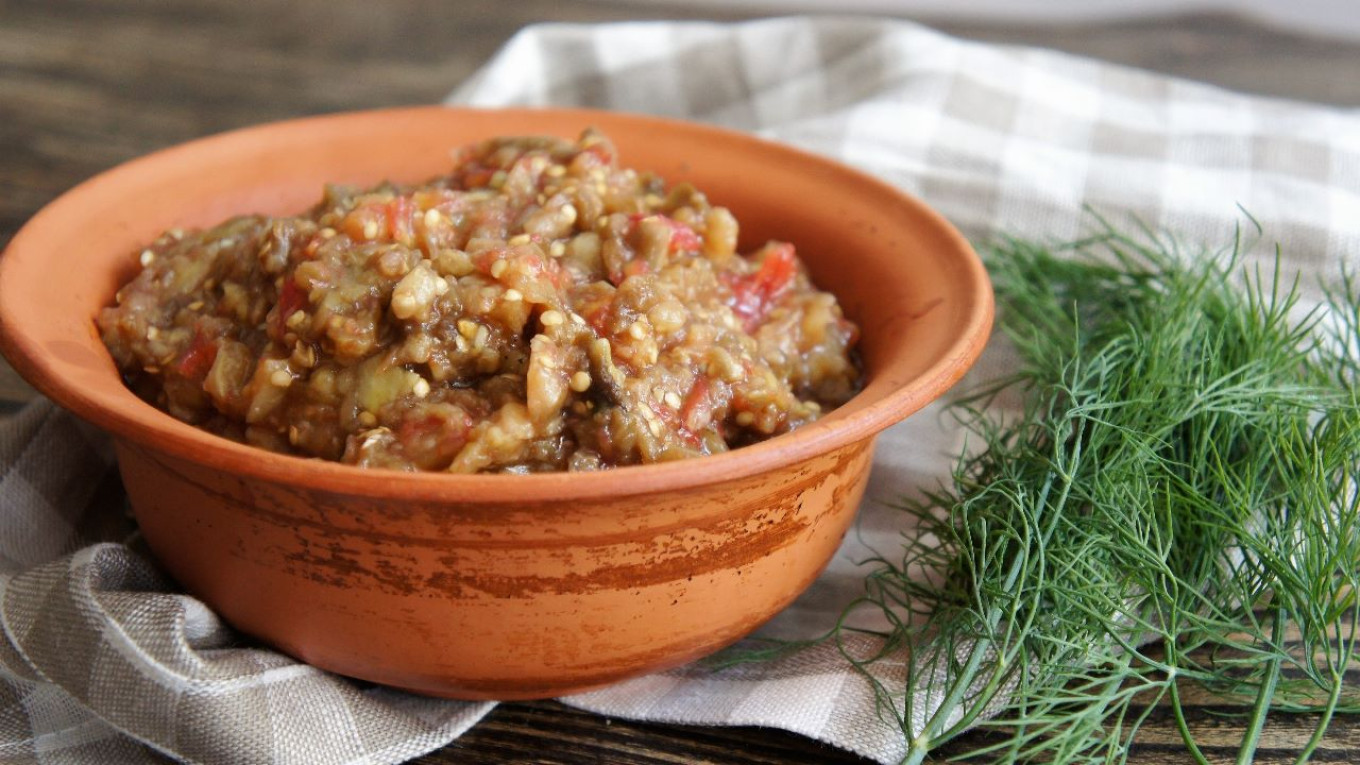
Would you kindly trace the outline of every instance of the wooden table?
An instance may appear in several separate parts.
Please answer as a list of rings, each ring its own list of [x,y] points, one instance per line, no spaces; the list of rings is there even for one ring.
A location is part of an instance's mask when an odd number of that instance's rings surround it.
[[[146,0],[0,0],[0,246],[42,205],[85,178],[129,158],[195,137],[255,123],[325,112],[438,101],[524,24],[542,20],[600,21],[630,18],[740,18],[737,12],[715,8],[703,13],[677,0],[668,5],[536,0],[521,2],[410,0],[377,3],[358,0],[186,0],[172,4]],[[1017,28],[990,24],[934,24],[939,29],[973,39],[1047,46],[1255,92],[1360,107],[1360,44],[1295,37],[1219,15],[1089,26]],[[419,760],[423,763],[860,763],[859,757],[780,731],[640,724],[578,712],[553,702],[503,704],[455,744]],[[1242,729],[1232,715],[1246,710],[1206,699],[1190,705],[1191,722],[1211,756],[1230,762]],[[1139,764],[1186,761],[1170,716],[1154,710],[1131,760]],[[1312,719],[1279,717],[1267,726],[1257,762],[1290,762],[1311,729]],[[1360,718],[1337,720],[1317,761],[1360,760]],[[0,413],[13,410],[34,394],[0,363]]]

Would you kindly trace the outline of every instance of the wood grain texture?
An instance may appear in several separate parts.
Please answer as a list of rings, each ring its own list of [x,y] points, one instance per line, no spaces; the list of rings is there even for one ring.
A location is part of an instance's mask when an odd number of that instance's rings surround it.
[[[118,162],[189,139],[255,123],[326,112],[438,101],[526,23],[543,20],[591,22],[635,18],[738,18],[736,11],[694,10],[678,0],[667,6],[555,0],[444,2],[440,0],[393,0],[382,4],[350,0],[182,0],[0,0],[0,245],[6,244],[24,221],[59,193]],[[1281,34],[1224,16],[1195,16],[1172,20],[1065,27],[1015,27],[981,24],[934,24],[943,31],[978,40],[1050,47],[1256,93],[1360,107],[1360,45]],[[783,731],[642,724],[583,713],[551,701],[505,704],[453,745],[419,760],[423,763],[710,763],[714,764],[857,763],[860,758]],[[1195,697],[1189,718],[1214,762],[1232,762],[1246,707]],[[1173,721],[1163,710],[1154,710],[1130,762],[1147,765],[1187,760]],[[1257,763],[1289,763],[1313,725],[1313,718],[1277,716],[1266,727]],[[1360,747],[1360,718],[1340,718],[1315,760],[1352,761]],[[34,395],[7,367],[0,364],[0,416]]]

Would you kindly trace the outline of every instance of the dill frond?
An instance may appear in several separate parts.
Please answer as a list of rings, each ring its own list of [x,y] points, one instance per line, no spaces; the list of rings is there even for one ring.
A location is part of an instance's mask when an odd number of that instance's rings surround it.
[[[1300,313],[1298,285],[1245,267],[1240,239],[1224,252],[1187,254],[1146,230],[1136,240],[1103,223],[1098,235],[1060,248],[1012,239],[984,248],[998,297],[1000,326],[1024,362],[1018,370],[958,403],[955,414],[982,448],[959,460],[951,485],[902,506],[908,530],[900,559],[877,558],[856,608],[881,608],[894,626],[873,658],[842,651],[873,686],[883,716],[900,727],[911,764],[951,741],[950,758],[988,757],[997,762],[1122,762],[1154,703],[1169,703],[1191,757],[1205,762],[1183,712],[1182,696],[1190,689],[1253,704],[1238,761],[1251,761],[1264,720],[1271,714],[1318,712],[1315,732],[1298,759],[1307,761],[1336,713],[1360,707],[1343,674],[1360,656],[1357,598],[1360,570],[1360,290],[1349,273],[1331,290],[1329,310]],[[1023,411],[1004,419],[989,414],[987,404],[1006,391],[1022,393]],[[884,657],[906,662],[905,682],[890,686],[871,670]],[[981,728],[960,747],[961,732]]]

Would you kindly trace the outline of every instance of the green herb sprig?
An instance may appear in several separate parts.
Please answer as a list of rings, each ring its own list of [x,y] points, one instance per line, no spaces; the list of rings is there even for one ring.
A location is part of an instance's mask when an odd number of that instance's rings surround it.
[[[1017,372],[956,406],[976,448],[958,463],[950,486],[903,505],[908,521],[901,557],[876,557],[864,596],[850,609],[882,609],[893,625],[875,658],[855,654],[848,625],[832,634],[873,685],[882,716],[900,726],[913,764],[973,727],[984,731],[950,747],[952,759],[986,755],[999,762],[1121,762],[1154,704],[1168,704],[1192,758],[1207,763],[1186,718],[1182,697],[1186,690],[1254,701],[1237,760],[1249,763],[1269,714],[1318,712],[1316,729],[1297,759],[1309,760],[1336,713],[1360,711],[1360,694],[1345,684],[1345,669],[1360,659],[1360,491],[1360,289],[1343,273],[1327,310],[1301,313],[1299,291],[1276,272],[1259,273],[1245,266],[1240,239],[1227,252],[1185,254],[1145,230],[1136,240],[1105,226],[1098,236],[1057,248],[1009,239],[984,250],[998,297],[1000,325],[1022,360]],[[905,684],[889,686],[872,665],[886,656],[907,663]],[[1024,400],[1018,415],[998,419],[989,405],[1002,395]]]

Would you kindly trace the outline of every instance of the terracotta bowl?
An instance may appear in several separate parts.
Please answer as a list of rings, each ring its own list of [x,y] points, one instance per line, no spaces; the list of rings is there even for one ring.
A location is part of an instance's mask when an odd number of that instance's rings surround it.
[[[27,380],[59,404],[113,434],[125,485],[147,542],[170,574],[239,629],[310,664],[355,677],[438,696],[499,699],[547,697],[588,689],[699,658],[747,634],[788,604],[816,578],[836,549],[862,498],[876,434],[940,395],[969,368],[986,340],[992,316],[990,285],[976,256],[955,229],[920,202],[847,167],[743,134],[660,119],[580,110],[463,110],[435,107],[346,114],[267,125],[191,142],[120,166],[73,189],[35,216],[14,238],[0,263],[0,349]],[[292,213],[311,207],[325,182],[420,181],[448,170],[451,149],[493,135],[555,134],[571,138],[592,124],[613,137],[625,164],[692,182],[738,215],[745,249],[770,237],[793,241],[820,285],[834,292],[861,330],[866,389],[843,408],[789,435],[715,457],[587,474],[453,476],[377,471],[268,453],[207,434],[165,415],[129,393],[95,332],[92,317],[134,271],[139,247],[167,228],[204,226],[241,212]]]

